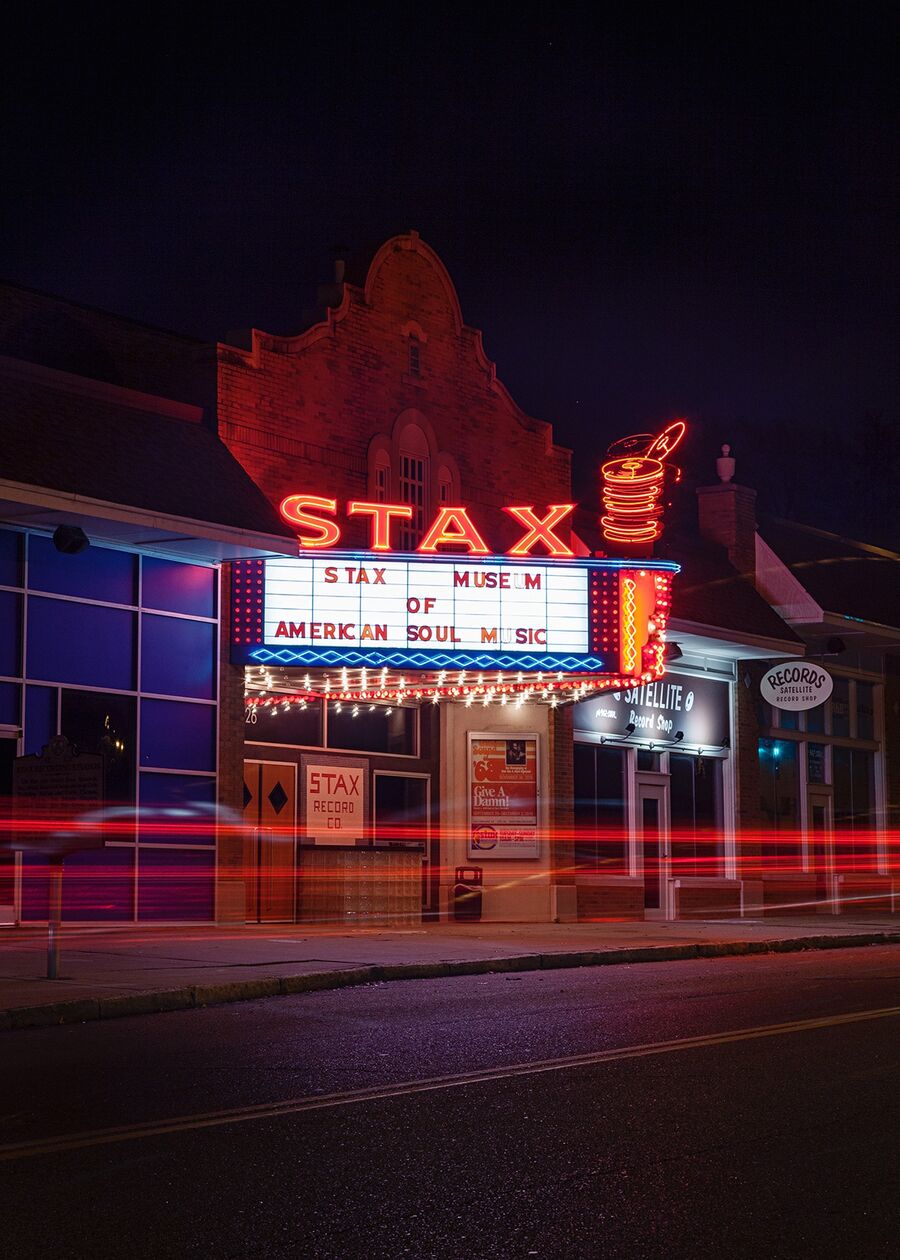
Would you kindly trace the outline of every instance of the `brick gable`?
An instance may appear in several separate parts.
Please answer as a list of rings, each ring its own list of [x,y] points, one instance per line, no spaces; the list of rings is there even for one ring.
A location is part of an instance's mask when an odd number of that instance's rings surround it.
[[[503,504],[567,502],[571,496],[570,452],[553,444],[551,426],[524,414],[497,379],[494,366],[484,353],[480,332],[464,325],[454,287],[441,261],[414,233],[391,239],[376,252],[363,287],[343,284],[339,305],[328,310],[324,321],[289,339],[255,331],[250,351],[219,346],[218,412],[221,437],[274,504],[290,492],[326,493],[340,500],[368,495],[368,450],[374,438],[396,444],[398,419],[413,412],[432,442],[432,475],[436,481],[441,452],[456,462],[462,498],[496,547],[520,533],[501,511]],[[420,341],[421,376],[409,372],[409,331]],[[345,533],[347,545],[362,545],[363,527],[355,534]]]

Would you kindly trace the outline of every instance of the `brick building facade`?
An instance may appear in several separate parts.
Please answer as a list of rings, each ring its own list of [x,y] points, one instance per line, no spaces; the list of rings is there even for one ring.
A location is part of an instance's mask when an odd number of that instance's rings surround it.
[[[666,531],[652,564],[678,563],[664,687],[620,688],[557,706],[539,686],[513,704],[496,697],[342,703],[322,690],[322,669],[307,700],[302,666],[249,663],[233,652],[234,624],[247,610],[230,601],[240,573],[298,555],[296,535],[277,510],[285,496],[306,492],[335,501],[346,556],[371,559],[368,519],[344,511],[350,501],[403,504],[411,515],[393,524],[395,548],[411,554],[439,508],[464,507],[497,554],[521,534],[504,507],[569,503],[571,453],[554,443],[551,425],[523,414],[497,377],[477,331],[464,324],[452,281],[436,254],[413,231],[386,242],[360,271],[341,263],[317,319],[294,337],[252,331],[245,344],[210,345],[12,286],[0,286],[0,414],[6,459],[0,503],[0,789],[9,788],[14,760],[61,734],[86,748],[102,747],[112,724],[122,745],[117,805],[131,810],[133,834],[103,854],[72,858],[68,918],[249,921],[316,919],[395,924],[479,909],[484,919],[529,920],[753,915],[812,905],[821,913],[895,905],[899,746],[895,555],[793,526],[756,520],[754,492],[725,476],[698,491],[696,517]],[[473,840],[473,758],[491,745],[534,769],[535,818],[520,852]],[[799,717],[760,702],[760,679],[772,663],[806,656],[834,674],[834,697]],[[46,880],[31,857],[0,849],[0,923],[46,914]],[[341,779],[359,788],[348,844],[317,827],[314,809],[352,806],[313,795],[319,783]],[[193,839],[144,831],[140,819],[186,802],[204,818],[216,800],[219,823]],[[602,553],[596,504],[585,504],[566,540],[580,559]],[[58,526],[83,530],[88,549],[69,557],[52,541]],[[52,626],[74,612],[71,652],[55,651]],[[484,884],[467,902],[456,873],[478,867]]]
[[[413,503],[415,516],[399,545],[411,550],[439,506],[463,504],[498,552],[522,533],[502,510],[507,503],[565,503],[571,501],[570,452],[553,443],[551,425],[527,416],[513,401],[484,352],[480,332],[465,325],[453,283],[438,256],[414,232],[386,241],[354,284],[347,275],[333,289],[322,321],[294,337],[277,337],[254,329],[248,349],[219,345],[218,418],[221,438],[275,506],[288,494],[305,490],[336,499]],[[537,862],[541,876],[500,861],[491,864],[484,895],[485,914],[506,918],[550,917],[571,881],[572,773],[571,716],[536,704],[523,710],[492,711],[490,729],[500,732],[537,728],[541,744],[544,827],[552,821],[562,839]],[[416,714],[419,730],[418,756],[371,755],[367,762],[373,775],[428,775],[430,807],[420,823],[428,829],[429,867],[424,904],[433,913],[446,913],[456,867],[466,863],[464,758],[467,732],[486,726],[470,710],[423,705]],[[285,785],[303,835],[304,797],[300,746],[279,745],[274,737],[248,740],[252,756],[296,763],[297,771]],[[366,522],[348,520],[341,546],[366,546]],[[243,678],[242,666],[227,666],[222,695],[232,695]],[[237,751],[232,750],[227,771],[234,800]]]

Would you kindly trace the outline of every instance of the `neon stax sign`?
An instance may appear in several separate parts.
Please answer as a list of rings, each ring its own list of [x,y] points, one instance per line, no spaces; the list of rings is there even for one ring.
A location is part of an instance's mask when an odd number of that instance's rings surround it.
[[[366,520],[369,534],[367,550],[341,550],[342,530],[336,499],[296,493],[282,500],[281,511],[297,530],[298,556],[236,561],[233,565],[231,625],[233,661],[251,664],[422,670],[548,671],[609,676],[611,682],[650,681],[663,673],[663,637],[669,605],[671,577],[679,568],[672,561],[644,559],[621,560],[576,556],[568,540],[572,504],[506,506],[503,511],[520,525],[521,533],[505,554],[494,554],[466,507],[441,505],[414,551],[395,552],[396,523],[412,521],[413,505],[351,500],[345,506],[345,517]]]
[[[281,504],[281,512],[285,519],[298,528],[298,540],[302,550],[337,548],[343,532],[335,518],[337,511],[337,500],[306,494],[295,494],[286,497]],[[557,504],[548,507],[543,516],[538,516],[533,506],[506,506],[503,510],[524,528],[524,532],[506,554],[522,557],[530,555],[539,546],[541,554],[561,558],[574,556],[573,551],[555,531],[565,522],[574,510],[575,504]],[[442,506],[415,551],[432,555],[445,547],[481,557],[492,553],[464,506]],[[408,504],[398,504],[350,501],[346,508],[347,515],[370,519],[370,551],[378,553],[393,552],[392,531],[395,521],[407,521],[413,518],[413,507]]]

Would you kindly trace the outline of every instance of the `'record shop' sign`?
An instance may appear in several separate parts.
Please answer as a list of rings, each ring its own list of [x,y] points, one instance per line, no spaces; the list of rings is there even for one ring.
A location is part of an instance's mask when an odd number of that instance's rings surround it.
[[[636,743],[674,743],[676,734],[681,731],[679,743],[685,746],[713,749],[724,746],[729,732],[729,685],[726,681],[698,676],[680,675],[668,672],[664,678],[640,687],[633,687],[591,698],[573,706],[574,729],[605,737],[629,738]],[[628,726],[634,726],[634,732],[627,732]]]
[[[760,682],[761,695],[765,701],[782,710],[799,711],[815,708],[829,698],[833,689],[833,680],[830,674],[820,666],[806,662],[787,662],[775,666],[766,671]]]

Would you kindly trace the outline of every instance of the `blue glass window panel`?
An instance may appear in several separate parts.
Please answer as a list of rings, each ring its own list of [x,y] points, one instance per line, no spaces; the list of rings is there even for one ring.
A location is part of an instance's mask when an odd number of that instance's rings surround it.
[[[140,848],[139,853],[139,874],[138,917],[142,920],[212,920],[214,910],[214,853],[197,850]]]
[[[21,637],[22,615],[22,596],[10,592],[0,591],[0,674],[15,677],[21,676]]]
[[[0,585],[11,586],[22,586],[22,547],[23,535],[7,530],[0,530]]]
[[[106,602],[134,605],[136,595],[136,555],[126,552],[91,546],[77,555],[66,555],[56,550],[51,539],[31,534],[28,549],[28,581],[30,589],[45,591]]]
[[[173,701],[144,699],[141,703],[141,765],[178,769],[215,771],[215,727],[216,711],[214,706],[183,703]]]
[[[46,858],[25,852],[22,857],[21,914],[23,921],[47,920],[49,912],[49,878]]]
[[[57,700],[58,694],[56,689],[29,685],[26,689],[24,733],[24,750],[26,754],[39,754],[57,729]]]
[[[31,677],[54,681],[120,690],[134,689],[134,643],[135,615],[126,611],[72,602],[30,597],[28,608],[28,670]]]
[[[216,571],[208,568],[165,560],[155,557],[145,556],[142,561],[142,588],[141,599],[143,607],[204,617],[215,616],[216,596]]]
[[[135,848],[117,846],[72,854],[66,857],[63,884],[63,918],[72,921],[113,921],[133,918]]]
[[[133,918],[134,874],[135,851],[133,847],[106,848],[69,855],[65,861],[63,884],[63,919],[70,921],[119,921]],[[46,920],[49,912],[49,869],[45,858],[25,852],[22,867],[22,917],[24,921]]]
[[[18,726],[20,722],[20,688],[17,684],[7,683],[0,683],[0,723],[7,725]]]
[[[216,802],[216,780],[197,776],[160,774],[142,772],[140,780],[140,802],[141,838],[144,842],[178,844],[215,844]]]
[[[145,692],[212,700],[215,696],[216,627],[212,624],[151,615],[142,615],[141,690]]]

